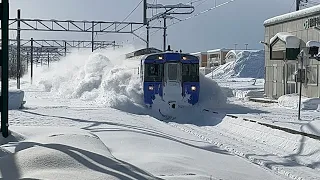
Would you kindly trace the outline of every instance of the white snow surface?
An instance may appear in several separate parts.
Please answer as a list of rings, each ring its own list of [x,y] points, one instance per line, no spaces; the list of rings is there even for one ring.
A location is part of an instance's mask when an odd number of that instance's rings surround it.
[[[205,76],[209,78],[219,79],[240,78],[264,78],[264,67],[265,55],[263,50],[259,50],[261,51],[243,51],[240,53],[235,61],[229,62],[225,64],[221,65],[210,73]]]
[[[316,41],[309,41],[306,43],[306,47],[320,47],[320,42]]]
[[[201,75],[201,91],[199,105],[194,108],[179,109],[172,115],[180,115],[174,121],[178,123],[179,127],[173,122],[169,122],[153,110],[147,109],[142,106],[142,93],[138,77],[134,72],[134,68],[138,66],[139,62],[125,61],[115,54],[123,53],[123,48],[114,52],[76,53],[57,63],[49,69],[38,67],[35,73],[33,85],[30,85],[28,76],[22,78],[22,88],[25,92],[26,99],[25,110],[10,110],[10,129],[13,133],[11,137],[3,141],[1,148],[3,153],[0,162],[2,170],[1,177],[26,178],[45,178],[60,179],[55,175],[62,175],[61,178],[68,179],[89,179],[105,179],[113,177],[115,179],[150,179],[154,177],[166,179],[229,179],[233,180],[252,179],[288,179],[285,174],[272,170],[268,167],[258,166],[252,163],[246,158],[240,158],[238,153],[222,146],[218,146],[220,141],[231,142],[240,147],[239,143],[232,141],[232,137],[225,137],[222,133],[215,134],[216,142],[208,141],[209,135],[198,136],[195,132],[209,125],[215,130],[214,125],[223,122],[220,116],[215,116],[210,113],[202,113],[201,108],[216,109],[234,108],[226,103],[226,97],[216,82]],[[191,132],[186,132],[180,128],[187,128],[189,123],[196,124],[197,130]],[[5,167],[12,167],[10,171]],[[14,81],[10,85],[15,86]],[[37,75],[41,71],[41,76]],[[245,152],[250,153],[250,149]]]
[[[301,40],[297,37],[291,34],[292,33],[284,32],[280,32],[278,33],[270,39],[270,44],[271,44],[278,38],[286,43],[286,48],[299,48],[300,46],[300,42]]]
[[[0,160],[1,178],[6,179],[46,179],[59,180],[68,179],[72,180],[79,179],[153,179],[158,179],[150,174],[130,164],[124,162],[115,158],[99,137],[88,131],[67,127],[23,127],[15,126],[11,128],[12,134],[6,139],[2,138],[0,147],[2,151]],[[3,142],[11,141],[7,144]]]
[[[317,15],[319,13],[320,9],[320,5],[317,5],[304,9],[281,15],[274,17],[271,18],[264,21],[264,25],[266,26],[274,24],[279,23],[290,20],[298,19],[304,17],[313,15]]]
[[[298,109],[299,101],[299,94],[289,94],[278,97],[278,101],[279,105],[285,107],[294,109]],[[320,104],[320,98],[307,98],[309,97],[302,96],[301,99],[301,109],[306,110],[317,110]]]

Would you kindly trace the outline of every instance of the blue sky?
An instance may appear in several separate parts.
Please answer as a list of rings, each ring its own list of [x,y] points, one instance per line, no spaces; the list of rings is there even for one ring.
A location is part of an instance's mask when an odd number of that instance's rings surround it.
[[[181,49],[188,52],[203,51],[219,48],[234,48],[234,44],[237,43],[237,49],[241,48],[245,48],[245,43],[249,43],[248,48],[253,49],[264,49],[258,41],[263,40],[264,32],[263,21],[271,17],[289,12],[294,10],[294,0],[236,0],[233,2],[225,5],[201,15],[176,24],[168,28],[168,43],[175,49]],[[136,6],[141,0],[10,0],[10,18],[16,17],[16,12],[19,7],[21,10],[21,18],[48,19],[71,20],[91,20],[114,21],[122,21]],[[21,37],[28,39],[32,37],[35,39],[70,39],[90,40],[91,36],[90,33],[46,32],[22,31]],[[144,45],[144,42],[136,38],[133,35],[106,34],[97,36],[97,40],[115,40],[120,43],[132,42],[136,44]],[[229,1],[227,0],[203,0],[203,4],[199,5],[196,9],[195,13],[208,9],[214,6]],[[162,31],[159,31],[151,36],[151,46],[162,49]],[[126,20],[133,21],[142,22],[142,5]],[[157,2],[164,4],[173,4],[190,2],[190,0],[148,0],[149,3]],[[15,38],[16,32],[10,32],[11,38]],[[175,16],[183,19],[189,16]],[[155,21],[154,23],[160,25],[160,22]],[[151,15],[151,10],[147,12]],[[173,23],[169,20],[168,24]],[[146,35],[143,32],[142,36]]]

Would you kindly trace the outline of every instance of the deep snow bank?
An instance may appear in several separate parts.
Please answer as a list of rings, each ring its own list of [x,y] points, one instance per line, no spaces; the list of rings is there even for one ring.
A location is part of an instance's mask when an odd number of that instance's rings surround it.
[[[297,94],[289,94],[281,96],[278,99],[278,103],[280,106],[294,109],[298,109],[299,99],[299,95]],[[320,98],[309,98],[302,96],[301,101],[301,108],[304,110],[317,110],[320,105]]]
[[[24,94],[25,92],[21,90],[15,89],[9,89],[8,96],[8,109],[11,110],[19,109],[23,106],[24,102]],[[0,93],[1,95],[1,91],[0,89]]]
[[[244,51],[239,53],[239,56],[235,61],[229,62],[216,68],[213,72],[206,75],[209,78],[213,76],[214,79],[226,79],[234,77],[243,78],[264,78],[264,69],[265,57],[264,50],[259,50],[261,51]]]
[[[0,159],[1,178],[6,179],[20,179],[24,178],[41,179],[52,179],[56,180],[61,179],[134,179],[159,179],[144,171],[128,163],[116,159],[96,135],[83,130],[73,128],[33,127],[10,127],[14,131],[9,139],[16,141],[9,144],[1,144],[0,149],[5,152]]]

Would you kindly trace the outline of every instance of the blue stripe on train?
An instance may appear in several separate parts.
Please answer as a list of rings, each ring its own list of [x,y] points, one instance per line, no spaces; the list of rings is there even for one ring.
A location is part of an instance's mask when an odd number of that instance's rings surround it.
[[[186,94],[186,93],[191,95],[189,101],[188,99],[188,103],[192,104],[192,105],[196,104],[199,100],[200,84],[199,82],[184,82],[183,85],[183,92],[185,96]],[[194,86],[196,87],[195,91],[192,91],[191,87]]]
[[[144,82],[143,84],[144,98],[144,102],[145,104],[149,104],[149,105],[153,104],[153,100],[155,99],[155,95],[157,94],[162,97],[163,93],[163,91],[162,82]],[[153,88],[153,90],[151,90],[150,91],[149,86],[152,86]]]

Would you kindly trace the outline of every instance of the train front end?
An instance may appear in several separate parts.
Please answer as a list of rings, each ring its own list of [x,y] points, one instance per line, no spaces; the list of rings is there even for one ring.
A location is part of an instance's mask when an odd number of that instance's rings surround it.
[[[199,83],[199,59],[195,56],[187,54],[169,52],[159,53],[150,55],[145,58],[141,64],[144,74],[141,74],[143,81],[144,97],[144,101],[146,105],[151,106],[155,103],[160,101],[164,102],[174,109],[179,107],[195,105],[199,99],[200,84]]]

